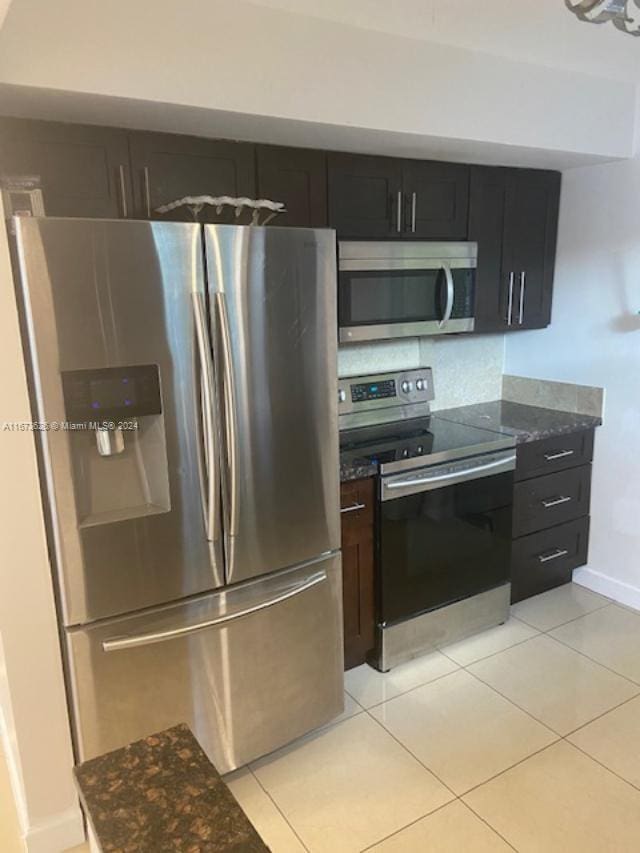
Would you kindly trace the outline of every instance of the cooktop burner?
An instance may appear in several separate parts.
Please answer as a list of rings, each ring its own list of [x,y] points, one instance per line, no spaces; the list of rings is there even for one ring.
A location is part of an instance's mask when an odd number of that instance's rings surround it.
[[[356,460],[378,464],[382,474],[464,458],[514,446],[515,441],[512,437],[439,419],[435,415],[424,418],[391,422],[379,425],[361,427],[343,431],[340,436],[341,459]]]
[[[429,402],[434,398],[433,378],[431,368],[417,368],[410,371],[354,377],[340,380],[338,393],[341,459],[345,461],[377,464],[382,474],[458,460],[515,446],[515,437],[476,427],[459,424],[431,415]]]

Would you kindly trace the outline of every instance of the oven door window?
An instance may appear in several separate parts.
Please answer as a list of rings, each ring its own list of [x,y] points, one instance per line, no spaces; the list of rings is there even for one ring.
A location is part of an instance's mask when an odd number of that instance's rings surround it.
[[[339,319],[341,327],[421,322],[436,322],[442,320],[446,306],[447,284],[444,271],[441,267],[435,269],[397,270],[339,271]],[[455,296],[452,314],[452,319],[471,317],[473,312],[474,269],[452,269]]]
[[[440,607],[493,588],[506,582],[510,576],[513,474],[510,472],[382,502],[380,524],[381,596],[382,621],[388,624]]]

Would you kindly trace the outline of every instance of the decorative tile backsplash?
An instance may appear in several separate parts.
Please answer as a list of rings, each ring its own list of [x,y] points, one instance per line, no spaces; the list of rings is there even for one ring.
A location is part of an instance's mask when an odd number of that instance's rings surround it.
[[[502,392],[502,376],[504,364],[504,336],[452,336],[410,338],[362,344],[350,344],[339,348],[338,359],[339,376],[343,378],[356,375],[416,368],[422,366],[430,366],[433,370],[435,390],[435,399],[432,404],[432,411],[500,399]]]
[[[599,387],[578,385],[571,383],[562,382],[509,375],[505,375],[503,379],[502,394],[503,399],[513,402],[556,410],[589,415],[603,418],[605,394],[604,389]]]

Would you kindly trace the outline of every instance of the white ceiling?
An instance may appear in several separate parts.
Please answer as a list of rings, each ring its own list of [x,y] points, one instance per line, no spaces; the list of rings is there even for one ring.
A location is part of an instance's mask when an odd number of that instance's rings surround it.
[[[526,62],[590,73],[615,79],[640,80],[640,39],[620,32],[610,24],[597,25],[581,22],[565,7],[564,0],[251,0],[257,5],[339,22],[363,28],[472,49]]]

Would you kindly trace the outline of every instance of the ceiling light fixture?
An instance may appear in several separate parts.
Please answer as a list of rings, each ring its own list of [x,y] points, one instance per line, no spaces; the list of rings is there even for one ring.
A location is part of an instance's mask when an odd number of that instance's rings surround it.
[[[640,0],[565,0],[566,6],[582,21],[601,24],[611,21],[618,29],[635,36],[640,36]]]

